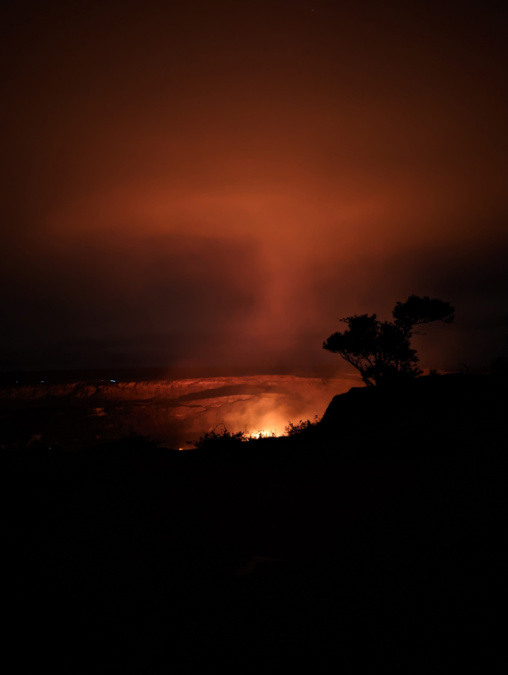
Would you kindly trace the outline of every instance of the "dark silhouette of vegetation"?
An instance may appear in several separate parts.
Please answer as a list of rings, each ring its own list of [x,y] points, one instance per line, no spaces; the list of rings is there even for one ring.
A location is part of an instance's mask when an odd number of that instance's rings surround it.
[[[441,321],[451,323],[454,318],[454,308],[450,303],[437,299],[411,295],[405,303],[397,302],[392,313],[394,321],[378,321],[376,314],[353,315],[340,320],[348,325],[346,331],[333,333],[323,344],[324,349],[338,354],[359,371],[365,384],[371,386],[402,378],[411,379],[421,374],[421,370],[417,367],[418,357],[416,351],[410,345],[415,326]]]
[[[256,434],[250,434],[244,431],[230,432],[225,425],[222,423],[213,429],[205,433],[196,440],[188,441],[188,444],[197,450],[205,450],[211,454],[215,449],[224,452],[231,450],[237,450],[240,444],[262,442],[268,439],[277,439],[275,432],[266,432],[261,430]],[[315,415],[313,420],[301,420],[296,423],[289,421],[285,428],[284,436],[291,437],[308,434],[311,430],[316,428],[320,420],[319,416]]]
[[[203,435],[197,440],[188,442],[196,449],[212,449],[216,448],[227,449],[238,446],[238,444],[248,441],[250,437],[244,431],[234,432],[230,432],[224,424],[221,424]],[[223,427],[218,431],[216,430],[220,427]]]
[[[306,420],[301,420],[297,423],[289,422],[285,427],[285,435],[291,437],[300,435],[305,434],[310,430],[317,426],[320,420],[319,416],[315,415],[312,421],[308,419]]]

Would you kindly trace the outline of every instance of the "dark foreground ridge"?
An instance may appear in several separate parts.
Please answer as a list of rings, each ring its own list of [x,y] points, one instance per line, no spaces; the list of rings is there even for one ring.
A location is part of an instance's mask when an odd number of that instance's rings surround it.
[[[7,621],[6,646],[20,669],[33,661],[74,672],[158,672],[172,669],[221,667],[279,669],[295,663],[314,669],[332,664],[345,672],[368,672],[383,665],[405,672],[453,673],[466,664],[480,672],[505,673],[502,589],[505,573],[504,550],[506,494],[507,380],[490,376],[455,375],[420,378],[403,389],[355,389],[333,399],[322,421],[288,437],[244,442],[226,437],[185,453],[167,450],[136,436],[89,452],[71,453],[33,444],[25,450],[3,450],[4,538],[4,616]]]

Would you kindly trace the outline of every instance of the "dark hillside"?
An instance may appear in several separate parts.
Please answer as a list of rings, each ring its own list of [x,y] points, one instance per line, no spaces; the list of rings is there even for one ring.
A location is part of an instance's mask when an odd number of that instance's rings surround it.
[[[444,454],[457,453],[462,454],[475,443],[492,445],[504,441],[507,421],[508,379],[486,375],[452,374],[443,376],[429,376],[408,382],[405,386],[381,389],[377,388],[353,388],[347,393],[335,397],[327,409],[320,425],[322,438],[331,443],[337,442],[337,430],[348,438],[365,440],[361,454],[378,454],[381,439],[384,443],[383,456],[392,453],[408,453],[414,457],[421,452],[426,455],[435,453]]]
[[[4,613],[9,625],[6,644],[21,665],[33,660],[69,669],[148,672],[188,667],[283,668],[295,662],[308,669],[333,663],[347,672],[361,672],[385,665],[406,672],[451,672],[465,665],[491,673],[503,672],[504,638],[498,610],[504,611],[500,595],[505,567],[502,554],[505,535],[507,404],[506,381],[485,376],[438,376],[419,379],[404,390],[356,389],[333,399],[321,423],[284,438],[243,442],[226,438],[187,452],[166,451],[137,436],[87,452],[72,454],[32,444],[27,450],[3,451],[4,534]]]

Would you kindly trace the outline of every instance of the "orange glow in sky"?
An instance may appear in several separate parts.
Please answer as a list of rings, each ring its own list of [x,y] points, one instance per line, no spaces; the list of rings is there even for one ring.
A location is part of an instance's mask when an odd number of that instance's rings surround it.
[[[5,27],[2,144],[2,265],[6,326],[1,342],[2,368],[89,367],[108,365],[257,366],[271,370],[336,362],[320,348],[341,317],[362,312],[388,313],[395,303],[412,293],[444,297],[457,307],[457,322],[437,347],[425,343],[425,357],[432,366],[482,362],[506,351],[507,278],[505,261],[508,248],[506,34],[493,6],[462,7],[459,13],[434,1],[415,8],[393,2],[381,10],[375,3],[233,2],[133,2],[90,3],[79,11],[62,2],[24,12],[14,3],[2,10]]]

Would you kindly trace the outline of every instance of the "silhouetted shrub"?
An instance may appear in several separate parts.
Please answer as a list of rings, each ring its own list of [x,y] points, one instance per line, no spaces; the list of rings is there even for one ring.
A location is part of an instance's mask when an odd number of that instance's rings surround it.
[[[307,419],[308,420],[301,420],[297,423],[289,422],[287,426],[285,426],[285,436],[295,436],[303,434],[314,428],[319,423],[320,419],[318,415],[315,415],[312,421]]]
[[[250,439],[249,435],[242,431],[236,432],[235,433],[229,432],[225,425],[221,424],[222,429],[217,432],[217,427],[211,431],[204,434],[196,441],[189,441],[190,445],[197,449],[225,449],[237,447],[242,443],[249,441]]]

